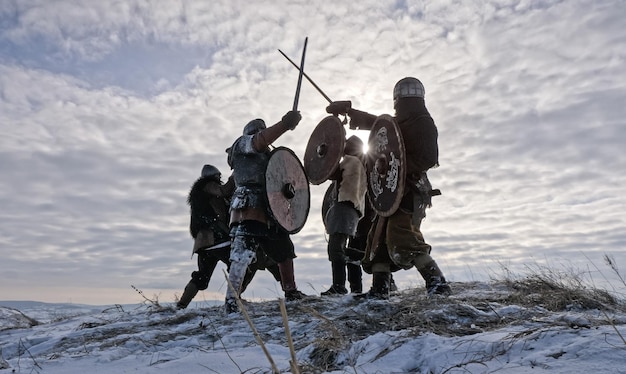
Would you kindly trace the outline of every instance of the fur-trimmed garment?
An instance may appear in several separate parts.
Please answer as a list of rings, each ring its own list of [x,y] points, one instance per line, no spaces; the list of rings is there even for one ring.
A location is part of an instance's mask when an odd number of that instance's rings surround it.
[[[336,173],[331,179],[337,179],[330,185],[325,199],[328,199],[327,204],[327,211],[323,206],[324,222],[327,233],[332,234],[340,233],[355,236],[359,220],[365,212],[366,195],[367,189],[366,173],[364,165],[358,157],[350,155],[344,155]]]
[[[359,213],[359,216],[363,216],[365,212],[365,201],[367,189],[367,179],[365,167],[362,162],[358,157],[350,155],[345,155],[339,165],[339,169],[341,170],[341,177],[338,192],[337,202],[351,202]]]
[[[222,184],[219,179],[211,177],[201,177],[193,184],[189,193],[187,201],[190,206],[191,215],[190,222],[190,233],[194,240],[193,253],[195,253],[200,249],[207,248],[230,240],[229,233],[229,207],[230,201],[234,188],[234,184],[230,178],[226,184]]]

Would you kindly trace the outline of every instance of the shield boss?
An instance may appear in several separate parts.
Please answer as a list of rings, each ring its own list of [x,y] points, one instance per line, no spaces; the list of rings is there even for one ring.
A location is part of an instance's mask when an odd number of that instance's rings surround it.
[[[293,151],[285,147],[278,147],[271,152],[266,171],[266,188],[269,206],[271,213],[281,227],[291,234],[296,233],[301,230],[307,219],[310,207],[310,194],[308,181],[303,167],[300,161]]]
[[[345,142],[345,130],[340,120],[335,116],[328,116],[321,121],[313,131],[310,137],[305,151],[304,162],[304,167],[311,184],[318,185],[326,181],[336,169],[343,154]]]
[[[374,209],[380,216],[389,217],[397,210],[403,196],[406,170],[405,161],[405,151],[404,144],[400,130],[395,121],[390,115],[381,115],[376,119],[370,132],[368,143],[367,163],[368,195]]]

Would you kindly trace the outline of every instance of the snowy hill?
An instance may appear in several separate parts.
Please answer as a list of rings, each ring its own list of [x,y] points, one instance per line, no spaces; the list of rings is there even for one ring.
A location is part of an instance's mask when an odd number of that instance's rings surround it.
[[[527,277],[520,281],[504,280],[487,283],[453,283],[455,294],[450,297],[426,297],[423,288],[401,291],[388,301],[358,300],[349,295],[338,297],[312,297],[303,301],[285,303],[298,370],[303,373],[544,373],[584,373],[594,370],[600,373],[626,373],[626,305],[622,299],[605,291],[586,287],[574,288],[548,277]],[[222,307],[198,303],[186,310],[178,310],[155,301],[136,305],[100,307],[53,304],[28,305],[22,302],[0,303],[0,350],[0,373],[252,373],[291,372],[290,363],[291,355],[278,300],[245,303],[247,312],[264,346],[261,346],[243,314],[222,315]],[[37,311],[38,318],[27,315]]]

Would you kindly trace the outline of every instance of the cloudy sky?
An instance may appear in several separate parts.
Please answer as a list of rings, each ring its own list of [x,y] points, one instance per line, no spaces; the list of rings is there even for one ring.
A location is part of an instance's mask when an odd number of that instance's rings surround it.
[[[626,1],[548,0],[404,1],[367,0],[356,2],[305,1],[85,0],[2,0],[0,10],[0,300],[28,300],[101,304],[142,301],[132,286],[167,303],[181,292],[196,264],[190,257],[192,243],[188,230],[187,192],[206,162],[230,174],[224,153],[250,119],[260,117],[273,124],[292,107],[298,72],[279,54],[278,48],[298,61],[305,36],[309,38],[305,70],[332,100],[352,100],[354,107],[376,114],[392,113],[392,87],[404,76],[417,76],[426,86],[426,103],[439,128],[440,167],[430,172],[432,184],[442,190],[422,227],[427,240],[434,246],[433,255],[451,281],[482,280],[501,273],[505,267],[518,272],[536,265],[587,272],[597,283],[612,275],[602,258],[610,254],[626,272],[626,188],[626,28]],[[303,230],[295,236],[297,281],[304,293],[318,293],[330,285],[330,271],[319,207],[326,184],[311,187],[311,213]],[[310,133],[325,116],[326,99],[304,81],[299,104],[303,119],[298,127],[274,143],[291,148],[302,158]],[[267,273],[261,273],[244,296],[266,298],[279,296],[278,286]],[[209,288],[197,300],[224,297],[223,267],[218,267]],[[416,270],[395,273],[401,287],[422,286]]]

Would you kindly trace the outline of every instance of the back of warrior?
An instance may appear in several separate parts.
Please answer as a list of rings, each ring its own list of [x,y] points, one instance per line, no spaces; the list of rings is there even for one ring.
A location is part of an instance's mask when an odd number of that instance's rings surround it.
[[[434,121],[426,108],[423,98],[406,98],[396,104],[396,120],[402,134],[406,150],[407,170],[407,174],[418,174],[431,168],[438,164],[438,132]]]
[[[426,171],[433,167],[438,166],[438,133],[437,128],[425,105],[423,98],[410,98],[406,98],[396,103],[396,120],[403,137],[406,153],[406,183],[405,194],[399,208],[412,213],[416,209],[423,209],[414,205],[415,200],[414,195],[416,192],[415,187],[421,180],[430,186],[426,176]],[[429,205],[430,201],[426,203]]]
[[[222,185],[218,176],[205,176],[200,178],[193,184],[188,197],[188,202],[191,211],[190,224],[190,232],[194,240],[193,253],[197,253],[199,250],[208,248],[223,243],[230,241],[228,223],[229,225],[229,211],[230,199],[233,193],[235,185],[233,180],[230,178],[226,184]]]

